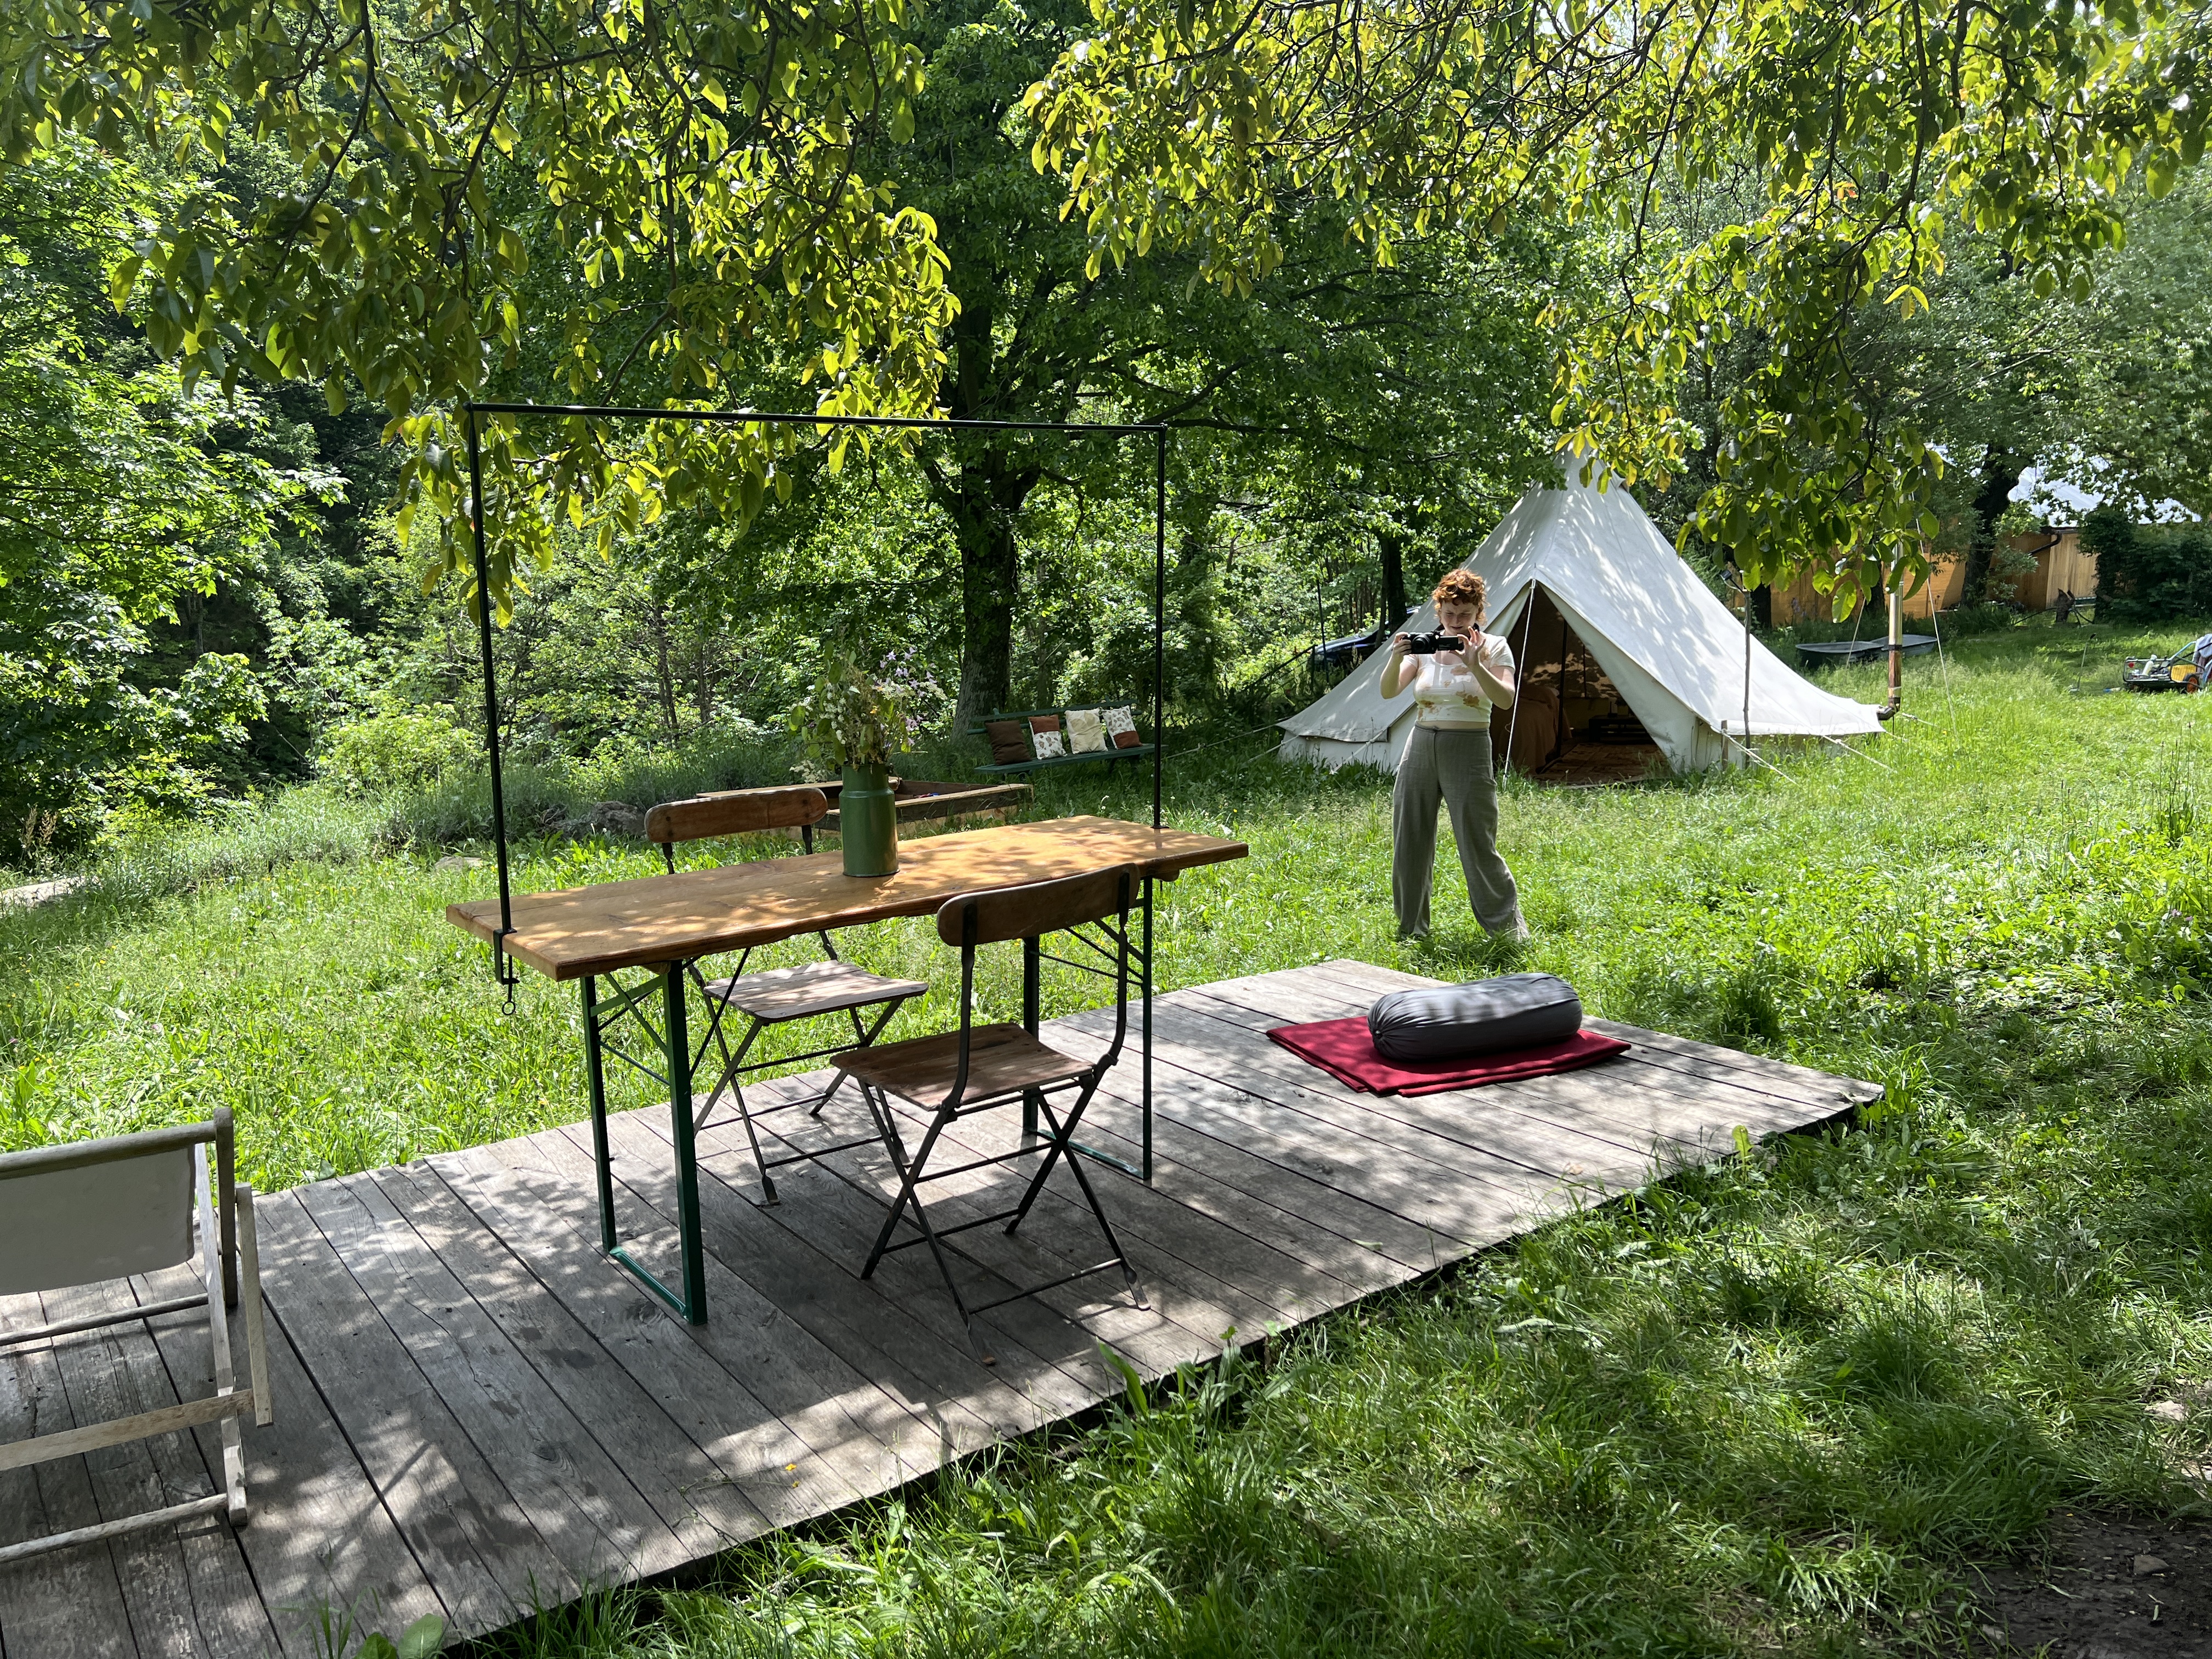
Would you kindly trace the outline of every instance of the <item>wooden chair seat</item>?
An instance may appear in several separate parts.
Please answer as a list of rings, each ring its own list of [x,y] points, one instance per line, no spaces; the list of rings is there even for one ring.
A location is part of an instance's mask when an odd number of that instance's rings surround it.
[[[968,1078],[961,1104],[981,1103],[1018,1091],[1045,1087],[1085,1075],[1096,1062],[1079,1060],[1048,1047],[1016,1024],[1000,1024],[972,1027]],[[853,1078],[907,1099],[927,1110],[937,1110],[951,1094],[958,1070],[962,1033],[957,1031],[849,1051],[836,1055],[831,1063]]]
[[[926,982],[888,978],[842,960],[834,959],[755,972],[711,981],[703,988],[705,996],[769,1024],[901,1000],[924,994],[929,989]]]

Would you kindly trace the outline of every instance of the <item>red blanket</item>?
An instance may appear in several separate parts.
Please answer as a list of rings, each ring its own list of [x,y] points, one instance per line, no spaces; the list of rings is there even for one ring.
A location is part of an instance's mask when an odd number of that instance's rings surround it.
[[[1374,1048],[1365,1016],[1358,1016],[1272,1029],[1269,1038],[1355,1090],[1377,1094],[1425,1095],[1573,1070],[1630,1049],[1629,1042],[1587,1030],[1560,1041],[1528,1048],[1448,1060],[1401,1063],[1384,1059]]]

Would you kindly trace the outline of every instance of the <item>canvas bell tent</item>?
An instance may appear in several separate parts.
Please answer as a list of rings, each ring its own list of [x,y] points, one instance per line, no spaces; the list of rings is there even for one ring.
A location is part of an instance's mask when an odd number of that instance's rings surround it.
[[[1582,484],[1571,475],[1565,487],[1531,487],[1463,567],[1486,580],[1492,632],[1505,635],[1522,665],[1518,714],[1497,710],[1494,726],[1502,759],[1510,734],[1513,765],[1533,773],[1570,755],[1619,757],[1614,774],[1632,776],[1661,763],[1674,773],[1707,769],[1731,757],[1745,726],[1747,642],[1741,623],[1713,596],[1625,488]],[[1331,766],[1368,763],[1394,771],[1413,726],[1413,695],[1386,701],[1380,686],[1388,652],[1378,651],[1322,699],[1282,722],[1281,757]],[[1752,737],[1837,737],[1878,732],[1875,708],[1820,691],[1753,640],[1749,646],[1749,726]],[[1432,629],[1434,608],[1425,605],[1407,629]]]

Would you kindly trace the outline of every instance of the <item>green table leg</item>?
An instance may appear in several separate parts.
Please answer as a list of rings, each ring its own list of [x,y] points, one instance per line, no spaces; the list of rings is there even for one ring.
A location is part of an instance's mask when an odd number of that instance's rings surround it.
[[[684,965],[677,962],[655,969],[663,981],[665,1074],[669,1085],[678,1182],[678,1214],[683,1290],[679,1295],[614,1240],[611,1216],[611,1166],[606,1153],[602,1087],[597,1065],[599,1048],[594,1028],[587,1020],[587,1043],[593,1066],[594,1124],[603,1198],[603,1227],[608,1254],[689,1324],[706,1324],[702,1234],[692,1113],[693,1066],[689,1043]]]

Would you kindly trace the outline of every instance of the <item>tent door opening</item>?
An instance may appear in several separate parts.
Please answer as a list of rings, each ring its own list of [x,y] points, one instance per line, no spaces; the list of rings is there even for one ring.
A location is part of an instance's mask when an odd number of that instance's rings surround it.
[[[1510,759],[1512,769],[1547,785],[1589,784],[1638,779],[1666,770],[1664,757],[1636,713],[1539,583],[1526,605],[1503,628],[1519,665],[1519,710],[1493,709],[1492,732],[1495,757],[1501,770]]]

